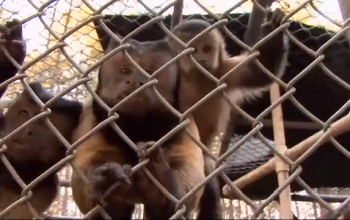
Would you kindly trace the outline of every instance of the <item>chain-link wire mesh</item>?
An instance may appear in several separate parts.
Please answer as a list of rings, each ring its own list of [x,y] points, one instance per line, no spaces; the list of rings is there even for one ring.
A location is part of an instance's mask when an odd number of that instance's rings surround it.
[[[331,161],[335,163],[342,154],[346,159],[350,156],[345,145],[335,137],[347,131],[348,117],[345,113],[348,105],[348,98],[345,94],[349,87],[346,75],[349,46],[345,36],[348,22],[334,19],[335,15],[326,14],[322,9],[329,7],[331,1],[304,1],[278,1],[277,6],[287,11],[287,19],[295,18],[304,21],[306,16],[312,15],[308,22],[312,23],[313,17],[321,17],[328,22],[327,30],[318,27],[304,26],[300,22],[288,23],[276,31],[283,31],[291,41],[291,51],[288,59],[289,65],[280,87],[284,94],[271,105],[268,98],[263,106],[252,102],[254,110],[244,108],[253,118],[246,114],[242,115],[250,124],[249,131],[245,130],[243,136],[234,136],[228,154],[227,164],[219,164],[214,174],[224,177],[223,186],[234,179],[240,188],[250,183],[243,191],[248,197],[241,198],[236,192],[234,198],[245,201],[235,204],[233,209],[226,203],[224,218],[238,218],[250,216],[256,217],[268,205],[276,206],[277,203],[271,203],[293,180],[292,191],[304,190],[326,210],[331,210],[331,206],[310,187],[319,187],[324,179],[320,177],[325,170],[319,171],[317,166],[301,163],[310,155],[319,152],[320,140],[328,137],[336,150],[330,153],[336,155]],[[54,125],[54,120],[47,120],[47,116],[55,113],[36,96],[27,82],[39,80],[45,88],[52,90],[56,97],[49,101],[50,104],[65,94],[70,99],[85,100],[94,90],[96,83],[96,64],[105,59],[103,55],[106,45],[96,29],[96,24],[101,24],[102,14],[112,14],[110,21],[120,26],[113,28],[124,37],[135,29],[143,29],[150,32],[130,36],[140,40],[152,40],[171,35],[170,31],[155,28],[159,23],[169,25],[169,17],[164,18],[164,9],[173,5],[171,1],[156,2],[130,1],[95,1],[75,0],[42,2],[38,1],[13,1],[5,0],[1,4],[2,23],[15,17],[22,19],[27,56],[22,68],[17,64],[18,73],[13,79],[5,95],[9,99],[14,99],[23,87],[40,107],[39,113],[6,137],[2,137],[1,160],[23,190],[18,202],[0,213],[1,216],[21,203],[26,204],[31,195],[34,184],[30,181],[25,183],[17,176],[14,168],[4,155],[6,148],[4,142],[19,133],[38,120],[43,120],[49,128],[62,142],[68,149],[68,155],[32,182],[37,183],[43,181],[44,177],[62,168],[60,195],[71,195],[69,182],[72,171],[73,149],[77,147],[77,143],[68,143]],[[244,12],[249,12],[252,5],[250,1],[241,1],[233,3],[215,2],[215,6],[201,1],[194,1],[184,6],[184,14],[193,14],[193,7],[201,8],[208,16],[185,16],[186,18],[199,17],[209,20],[213,23],[224,18],[228,19],[227,29],[239,39],[226,36],[228,51],[233,55],[237,55],[242,49],[242,40],[249,18]],[[286,120],[301,121],[312,120],[314,124],[295,123],[290,125],[285,121],[286,133],[286,143],[289,149],[282,153],[277,152],[272,141],[267,140],[261,133],[269,123],[265,119],[277,105],[282,104],[284,117],[294,115]],[[82,216],[77,209],[72,198],[64,199],[60,198],[53,203],[47,214],[71,216]],[[281,186],[277,184],[273,158],[276,154],[294,170]],[[350,184],[339,170],[330,170],[334,181],[323,187],[343,187]],[[307,137],[293,137],[294,133],[287,132],[293,125],[295,129],[309,127],[316,128],[305,134],[309,136],[320,131],[305,142],[301,142]],[[301,175],[305,172],[316,174],[315,182]],[[243,176],[259,166],[264,166],[253,176]],[[137,207],[135,218],[142,218],[142,207]],[[270,179],[257,187],[252,182],[258,178],[262,181]],[[273,210],[268,217],[279,218],[277,212]],[[35,216],[41,215],[33,207],[29,210]],[[316,71],[326,76],[310,75]],[[231,15],[227,16],[214,15],[223,12]],[[223,191],[224,195],[230,188],[225,186]],[[211,157],[222,162],[214,153]],[[259,203],[251,199],[265,199]],[[333,6],[339,9],[337,3],[333,2]],[[251,207],[242,207],[244,202]],[[6,56],[12,52],[4,50]],[[103,207],[99,207],[94,211],[101,211]],[[302,214],[293,212],[303,219]],[[156,24],[151,27],[147,21]],[[324,158],[318,153],[316,158]],[[321,215],[316,211],[313,216]],[[315,83],[321,90],[315,89]],[[270,139],[277,139],[270,134]],[[343,179],[344,185],[338,184]],[[239,215],[240,208],[244,214]],[[340,116],[344,117],[335,123]],[[15,58],[16,63],[22,62]],[[290,105],[283,106],[288,101]],[[333,157],[326,151],[327,156]]]

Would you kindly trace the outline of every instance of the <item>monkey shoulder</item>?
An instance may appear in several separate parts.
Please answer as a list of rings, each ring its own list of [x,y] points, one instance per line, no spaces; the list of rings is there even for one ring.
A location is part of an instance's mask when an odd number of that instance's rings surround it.
[[[36,211],[40,214],[49,208],[52,202],[53,202],[57,195],[59,184],[59,180],[57,174],[53,173],[37,183],[31,190],[33,194],[29,201]],[[12,175],[2,163],[0,166],[0,212],[21,198],[22,188],[17,182]],[[27,164],[12,164],[17,173],[25,183],[25,184],[29,184],[43,172],[35,172],[35,169],[42,164],[35,163]],[[31,213],[26,204],[21,204],[13,209],[1,218],[8,219],[26,219],[33,218]]]
[[[107,142],[102,131],[98,130],[89,137],[81,143],[80,143],[76,149],[76,158],[74,159],[74,163],[79,166],[86,168],[95,160],[103,160],[104,157],[106,161],[111,158],[116,161],[122,162],[123,158],[122,158],[117,146],[111,144]],[[73,139],[73,143],[77,141],[89,133],[93,129],[98,125],[98,121],[94,115],[92,107],[91,102],[87,102],[84,106],[83,110],[81,115],[79,124],[74,132]]]
[[[168,147],[165,147],[164,150],[166,156],[169,160],[170,164],[171,164],[176,168],[181,169],[182,166],[191,163],[198,172],[204,172],[204,166],[203,151],[189,135],[184,132],[179,138]],[[191,116],[190,122],[187,127],[191,133],[194,138],[200,141],[199,132],[196,123]]]
[[[176,170],[176,180],[182,185],[181,188],[185,194],[189,192],[198,185],[205,179],[203,151],[189,135],[184,132],[184,135],[171,145],[164,148],[164,153],[167,158],[172,169]],[[198,207],[199,201],[203,193],[203,189],[201,189],[195,193],[194,196],[185,203],[186,209],[190,211],[194,210]],[[190,123],[186,126],[194,138],[200,141],[198,129],[194,119],[190,116]]]
[[[180,33],[199,33],[209,27],[210,27],[211,24],[207,21],[203,19],[190,19],[182,22],[176,26],[174,28],[173,32]]]

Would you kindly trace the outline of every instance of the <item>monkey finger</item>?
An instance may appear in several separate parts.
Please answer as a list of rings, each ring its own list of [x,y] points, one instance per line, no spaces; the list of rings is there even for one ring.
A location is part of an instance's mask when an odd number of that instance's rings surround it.
[[[146,145],[142,143],[138,143],[137,146],[136,152],[138,157],[141,159],[146,158],[147,156],[147,145]]]
[[[112,185],[112,183],[119,181],[124,182],[128,184],[132,184],[128,176],[129,175],[124,172],[124,168],[127,168],[127,166],[122,167],[119,163],[112,162],[104,164],[98,167],[93,171],[89,177],[91,192],[93,197],[99,199],[102,194]]]
[[[100,180],[99,179],[106,181],[110,181],[123,179],[125,175],[122,167],[119,163],[111,162],[109,163],[107,163],[98,167],[93,171],[91,175],[92,179]]]
[[[272,14],[271,22],[274,27],[276,27],[280,26],[282,21],[285,16],[285,14],[281,9],[277,8]]]
[[[22,30],[22,26],[21,22],[17,19],[12,19],[14,20],[8,21],[6,23],[6,27],[12,31],[14,31],[21,34]]]
[[[91,198],[92,198],[98,202],[98,204],[103,197],[102,191],[97,188],[94,186],[90,186]]]
[[[105,180],[99,176],[90,176],[89,180],[90,182],[89,186],[90,190],[89,190],[91,193],[91,197],[97,200],[99,200],[101,199],[103,194],[102,193],[104,189],[108,186],[105,186],[106,184]]]
[[[126,164],[125,163],[122,167],[119,163],[108,163],[108,172],[107,174],[112,181],[123,181],[130,182],[129,177],[132,168],[130,165]]]
[[[124,171],[124,173],[127,174],[125,175],[129,177],[131,173],[132,169],[132,168],[133,167],[128,164],[124,164],[122,167],[122,168]]]
[[[158,147],[149,153],[149,157],[151,157],[153,161],[158,161],[156,162],[162,161],[161,158],[163,154],[163,148],[160,146]]]
[[[266,18],[264,19],[268,22],[271,21],[272,16],[273,12],[270,8],[268,10],[267,8]]]
[[[13,19],[11,20],[6,22],[6,26],[10,29],[18,25],[21,25],[20,21],[17,19]]]
[[[104,176],[102,172],[100,171],[102,170],[95,170],[95,171],[91,173],[92,174],[88,176],[89,180],[92,185],[94,185],[98,186],[102,184],[103,181],[104,183]]]
[[[129,178],[128,177],[124,179],[124,182],[130,185],[131,185],[131,182]]]
[[[0,33],[1,31],[3,35],[7,35],[10,34],[10,29],[6,27],[8,26],[4,25],[0,25]]]

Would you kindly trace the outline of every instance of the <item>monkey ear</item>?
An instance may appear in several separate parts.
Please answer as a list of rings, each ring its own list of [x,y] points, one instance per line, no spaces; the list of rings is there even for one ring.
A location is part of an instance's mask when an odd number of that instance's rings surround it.
[[[113,39],[112,40],[110,36],[109,35],[110,39],[108,45],[106,49],[104,49],[104,53],[106,54],[108,53],[119,46],[120,46],[120,43],[117,41]],[[122,39],[121,35],[117,34],[119,33],[113,33],[120,39]]]
[[[17,93],[16,95],[17,99],[32,99],[30,100],[34,99],[32,97],[26,88],[25,89],[24,87],[22,91]],[[34,91],[35,94],[38,92],[36,91],[42,89],[41,84],[36,82],[29,82],[28,84],[30,88]]]
[[[122,33],[124,32],[123,27],[127,26],[127,24],[123,18],[122,16],[109,15],[105,15],[103,19],[101,19],[101,22],[105,24],[108,28],[120,38],[122,38]],[[112,42],[111,43],[111,38],[109,34],[100,26],[98,21],[94,20],[93,22],[99,39],[98,39],[102,47],[104,53],[105,53],[110,49],[115,46],[119,43],[114,41]],[[117,27],[116,23],[117,24],[119,25]]]
[[[103,50],[106,51],[110,40],[110,37],[102,27],[100,26],[98,21],[94,19],[93,24],[94,22],[95,29],[99,39],[98,39],[101,45]],[[111,15],[105,15],[103,19],[101,19],[102,24],[103,22],[114,34],[117,30],[117,27],[113,24],[114,22],[109,21],[111,20],[113,16]]]
[[[49,100],[54,97],[53,93],[50,92],[46,89],[43,86],[40,81],[35,81],[28,83],[29,87],[33,90],[34,94],[44,103],[45,103]],[[24,89],[21,94],[17,95],[22,99],[30,100],[34,103],[36,103],[34,99],[30,93],[25,89]]]

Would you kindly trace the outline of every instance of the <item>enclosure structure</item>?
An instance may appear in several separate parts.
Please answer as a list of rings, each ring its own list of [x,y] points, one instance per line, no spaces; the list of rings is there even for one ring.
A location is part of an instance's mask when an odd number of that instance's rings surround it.
[[[230,149],[220,157],[212,153],[210,157],[217,161],[217,170],[214,175],[220,175],[223,180],[222,184],[224,197],[243,200],[251,207],[253,217],[257,217],[270,202],[279,198],[281,207],[280,214],[282,218],[291,218],[291,200],[295,198],[289,193],[304,190],[326,210],[332,210],[331,206],[324,201],[328,199],[319,195],[310,188],[327,187],[348,187],[350,179],[344,170],[348,165],[349,158],[347,136],[349,118],[347,114],[349,81],[347,74],[348,69],[349,45],[345,36],[348,29],[346,17],[341,21],[336,21],[320,9],[321,1],[296,1],[297,5],[287,5],[287,1],[277,1],[277,7],[282,7],[287,13],[284,23],[276,32],[283,31],[290,41],[291,46],[288,59],[289,65],[281,80],[275,79],[276,83],[271,87],[271,95],[267,92],[261,98],[239,107],[231,102],[228,94],[224,93],[224,97],[233,109],[241,113],[243,119],[236,121],[234,132],[227,128],[224,138],[229,139],[231,144]],[[30,90],[29,81],[38,80],[52,89],[57,97],[69,94],[74,99],[84,100],[90,93],[94,93],[96,70],[103,59],[102,55],[110,38],[107,28],[120,34],[124,37],[137,39],[141,41],[159,39],[172,34],[169,30],[170,16],[162,15],[179,1],[169,2],[165,1],[159,8],[146,5],[151,3],[141,1],[109,2],[83,1],[64,1],[36,2],[28,1],[28,15],[21,15],[23,9],[19,12],[24,28],[27,24],[29,29],[24,29],[23,35],[27,40],[27,59],[22,67],[17,65],[18,74],[0,85],[4,88],[9,85],[7,92],[8,98],[15,98],[14,92],[20,92],[22,84],[26,90]],[[222,28],[226,34],[227,49],[232,56],[237,55],[244,49],[250,48],[243,43],[245,33],[254,33],[254,21],[261,21],[262,6],[256,6],[252,14],[239,12],[239,8],[251,6],[260,1],[239,1],[215,12],[199,0],[190,4],[196,5],[203,9],[207,15],[192,15],[191,8],[187,13],[185,1],[184,19],[196,17],[209,20],[212,24]],[[291,17],[306,8],[312,10],[332,23],[327,29],[336,29],[332,31],[295,21],[291,21]],[[29,124],[45,118],[50,112],[48,103],[53,103],[55,98],[45,104],[36,99],[43,110],[37,116],[9,135],[7,139],[24,129]],[[79,146],[73,143],[66,144],[69,154],[55,166],[56,170],[65,166],[74,166],[71,162],[74,158],[73,149]],[[31,43],[31,41],[39,41],[35,34],[45,34],[41,30],[35,31],[36,22],[42,23],[48,33],[47,48],[41,42]],[[12,10],[11,1],[3,1],[2,6],[3,21],[13,18],[9,14]],[[235,188],[235,196],[230,195],[229,179],[248,197],[240,197]],[[23,188],[23,201],[29,198],[26,194],[30,191],[32,184],[23,182],[17,178]],[[221,79],[216,79],[218,86],[212,94],[222,92],[225,87]],[[1,157],[7,169],[14,171],[3,155]],[[56,18],[61,12],[60,22],[52,22],[49,18]],[[344,208],[350,201],[338,198]],[[252,57],[259,55],[256,50],[250,50]],[[5,45],[2,61],[8,56]],[[263,203],[255,204],[254,199],[263,199]],[[133,15],[139,10],[146,11],[141,15]],[[65,190],[70,185],[62,181]],[[114,8],[122,8],[119,15]],[[44,175],[37,178],[36,183],[43,179]],[[228,213],[229,217],[239,217],[234,214]],[[81,52],[74,55],[77,47]],[[266,42],[267,38],[261,40],[259,44]],[[337,2],[333,1],[333,6],[338,7]],[[111,12],[105,12],[106,8],[111,8]],[[39,215],[32,209],[34,217]],[[233,133],[242,135],[232,137]],[[6,153],[5,146],[1,152]],[[265,136],[275,142],[268,141]],[[6,138],[2,136],[4,144]],[[251,26],[247,28],[249,21]],[[85,44],[86,48],[80,48]],[[68,173],[66,179],[70,178]]]

